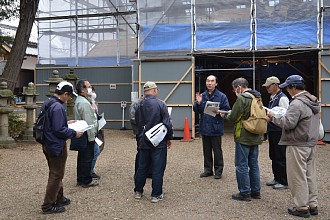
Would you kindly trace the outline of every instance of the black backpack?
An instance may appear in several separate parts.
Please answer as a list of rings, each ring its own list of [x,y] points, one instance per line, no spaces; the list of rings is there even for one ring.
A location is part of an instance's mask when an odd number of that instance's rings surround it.
[[[44,144],[44,128],[46,117],[46,113],[49,108],[52,104],[56,102],[56,99],[51,99],[49,103],[45,106],[44,111],[40,111],[40,112],[36,121],[34,124],[33,129],[33,136],[38,143],[43,144]]]

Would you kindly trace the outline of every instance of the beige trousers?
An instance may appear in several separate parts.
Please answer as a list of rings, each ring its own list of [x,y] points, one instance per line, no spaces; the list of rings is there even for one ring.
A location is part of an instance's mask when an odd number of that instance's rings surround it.
[[[288,181],[288,185],[292,194],[295,206],[299,210],[305,210],[309,208],[309,207],[313,208],[318,206],[317,197],[318,191],[317,187],[316,172],[315,164],[316,154],[316,147],[287,146],[286,152],[287,176]]]

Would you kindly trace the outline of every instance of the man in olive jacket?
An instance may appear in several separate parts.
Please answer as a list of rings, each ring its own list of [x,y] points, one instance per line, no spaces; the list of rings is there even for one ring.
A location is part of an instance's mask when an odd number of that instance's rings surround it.
[[[235,124],[235,131],[234,135],[235,145],[235,159],[236,175],[239,193],[231,195],[233,200],[251,201],[251,197],[255,199],[260,199],[260,173],[258,163],[258,154],[259,152],[258,145],[262,143],[262,135],[254,134],[249,132],[242,127],[242,120],[249,119],[252,100],[252,97],[245,92],[249,92],[256,97],[260,97],[260,93],[258,91],[249,89],[247,80],[243,78],[237,78],[232,82],[232,86],[237,96],[237,99],[233,106],[232,111],[224,117]]]

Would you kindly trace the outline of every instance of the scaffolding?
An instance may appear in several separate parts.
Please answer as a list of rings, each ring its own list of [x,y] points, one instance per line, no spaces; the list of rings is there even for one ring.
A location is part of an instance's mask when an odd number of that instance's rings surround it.
[[[322,49],[330,45],[330,19],[329,10],[330,0],[253,0],[249,1],[237,0],[157,0],[41,0],[37,19],[39,30],[39,64],[67,64],[72,66],[93,65],[124,65],[131,64],[131,58],[149,56],[184,55],[204,52],[235,51],[311,49]]]

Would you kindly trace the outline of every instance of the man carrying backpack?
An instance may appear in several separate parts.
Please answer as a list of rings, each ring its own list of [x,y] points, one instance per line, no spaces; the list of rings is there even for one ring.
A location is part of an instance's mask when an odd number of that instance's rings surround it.
[[[60,213],[65,211],[64,205],[70,205],[70,199],[63,197],[63,185],[62,180],[64,176],[66,160],[67,158],[67,152],[66,139],[74,137],[80,138],[84,132],[80,131],[75,131],[69,128],[68,125],[66,111],[63,105],[65,103],[72,98],[72,96],[76,94],[71,83],[64,81],[57,85],[54,95],[44,102],[41,111],[46,110],[46,118],[44,126],[44,137],[43,152],[47,160],[49,170],[49,174],[47,186],[43,205],[42,206],[42,210],[44,214]]]
[[[251,201],[251,197],[255,199],[260,199],[260,173],[258,163],[258,154],[259,152],[258,145],[262,143],[263,134],[257,134],[249,132],[243,125],[244,121],[250,118],[251,105],[254,97],[260,100],[260,94],[258,91],[248,88],[248,81],[243,78],[237,78],[232,83],[233,91],[237,94],[237,99],[232,108],[232,111],[227,115],[220,114],[228,120],[234,122],[235,126],[234,138],[235,142],[235,158],[236,176],[239,193],[232,195],[232,199],[243,201]],[[267,127],[267,121],[263,126]]]

